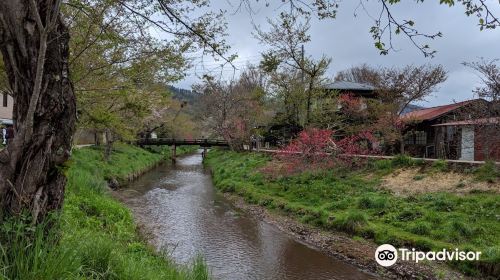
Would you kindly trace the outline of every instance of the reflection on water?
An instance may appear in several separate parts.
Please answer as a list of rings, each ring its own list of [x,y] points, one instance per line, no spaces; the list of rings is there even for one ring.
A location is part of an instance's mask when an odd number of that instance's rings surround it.
[[[161,166],[148,173],[122,191],[120,196],[133,211],[135,216],[152,236],[152,242],[159,248],[165,248],[177,263],[188,263],[198,255],[203,255],[215,279],[373,279],[374,277],[291,238],[273,226],[238,212],[228,201],[214,190],[209,173],[204,169],[200,153],[179,159],[175,166]]]

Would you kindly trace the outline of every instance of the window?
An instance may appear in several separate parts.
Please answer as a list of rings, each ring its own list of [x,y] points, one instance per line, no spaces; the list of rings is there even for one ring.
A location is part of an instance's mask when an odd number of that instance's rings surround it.
[[[3,107],[8,107],[8,95],[5,93],[3,93]]]
[[[414,144],[413,133],[411,132],[408,133],[404,135],[404,140],[405,144]]]
[[[426,132],[422,131],[416,131],[415,134],[415,144],[420,145],[426,145],[427,143],[426,141],[427,137]]]
[[[404,138],[405,140],[405,144],[416,145],[426,145],[427,143],[427,135],[425,131],[413,131],[407,133]]]

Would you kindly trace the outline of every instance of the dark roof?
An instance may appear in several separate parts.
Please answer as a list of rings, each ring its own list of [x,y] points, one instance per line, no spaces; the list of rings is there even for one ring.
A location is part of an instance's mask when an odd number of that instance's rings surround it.
[[[402,118],[406,119],[422,121],[428,120],[432,120],[436,118],[449,112],[471,103],[483,99],[473,99],[475,100],[470,100],[446,105],[433,107],[420,110],[413,111],[403,115]]]
[[[337,82],[330,83],[323,86],[324,89],[337,90],[343,90],[362,91],[374,91],[375,89],[373,86],[366,84],[359,83],[346,81],[335,81]]]

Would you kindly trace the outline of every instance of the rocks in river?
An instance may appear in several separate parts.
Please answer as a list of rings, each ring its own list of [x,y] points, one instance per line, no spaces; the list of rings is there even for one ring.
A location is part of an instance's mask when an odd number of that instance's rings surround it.
[[[120,186],[120,184],[116,178],[110,178],[109,180],[108,178],[107,184],[108,182],[108,187],[114,190],[118,189]]]

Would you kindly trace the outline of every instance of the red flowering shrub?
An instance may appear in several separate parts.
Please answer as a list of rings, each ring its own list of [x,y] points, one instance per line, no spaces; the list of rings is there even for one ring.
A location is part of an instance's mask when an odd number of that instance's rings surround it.
[[[363,155],[378,154],[379,152],[378,141],[370,131],[364,131],[357,134],[346,137],[336,143],[341,153],[341,154],[356,155]]]
[[[339,141],[332,140],[333,130],[311,128],[303,131],[288,145],[278,151],[275,160],[261,170],[265,174],[272,176],[279,176],[290,175],[306,171],[322,170],[326,168],[331,168],[339,164],[347,164],[351,166],[359,164],[359,160],[355,160],[351,157],[343,157],[338,155],[347,154],[361,154],[365,155],[378,153],[377,146],[377,140],[372,133],[367,131],[351,136],[346,137]]]
[[[322,158],[328,156],[328,153],[333,151],[335,148],[335,144],[332,138],[333,130],[310,128],[312,129],[307,129],[299,133],[298,137],[285,147],[279,151],[280,155],[287,157],[291,155],[296,155],[301,158],[307,161],[313,161],[320,156]]]
[[[346,110],[359,111],[362,107],[361,108],[362,105],[361,100],[352,93],[346,93],[348,94],[343,94],[339,96],[339,100],[340,104],[342,107],[342,109]]]

